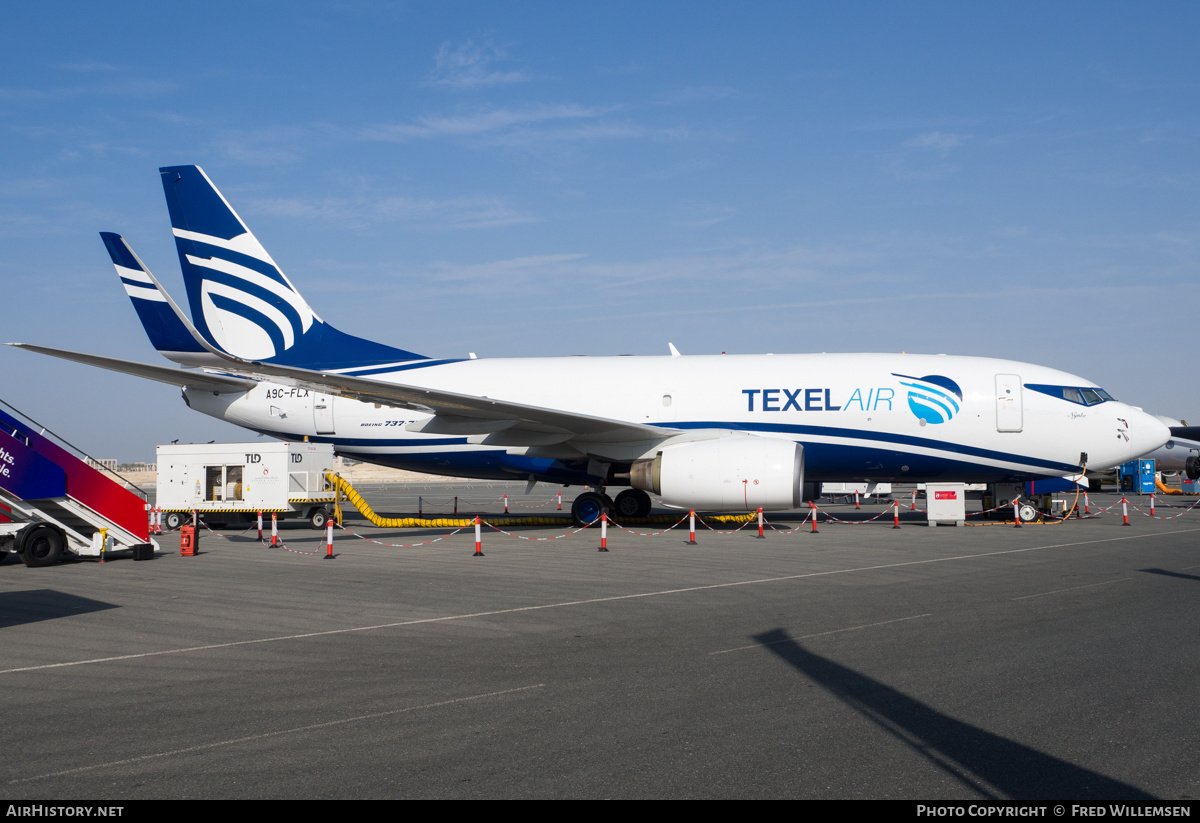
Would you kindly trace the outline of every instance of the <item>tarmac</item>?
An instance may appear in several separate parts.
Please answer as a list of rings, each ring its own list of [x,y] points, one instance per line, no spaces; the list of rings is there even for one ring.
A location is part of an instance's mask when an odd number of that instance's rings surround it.
[[[1184,800],[1200,797],[1200,736],[1196,702],[1200,515],[1158,500],[1157,520],[1133,511],[1127,528],[1117,508],[1089,519],[1022,527],[970,518],[978,527],[928,529],[917,512],[905,512],[899,531],[880,504],[825,506],[845,523],[774,518],[760,541],[753,524],[735,533],[666,531],[661,527],[610,528],[604,553],[597,528],[483,529],[483,557],[475,556],[474,530],[378,530],[350,517],[327,561],[324,534],[286,521],[279,531],[286,548],[260,544],[254,531],[202,535],[198,556],[180,557],[177,535],[159,537],[165,552],[148,562],[83,560],[30,570],[10,556],[0,569],[0,682],[5,698],[0,744],[7,766],[0,794],[15,799],[270,798],[808,798]],[[461,510],[499,512],[497,487],[439,484],[435,492],[407,486],[366,487],[363,495],[385,513],[448,510],[441,501],[460,494]],[[511,510],[556,511],[552,490],[509,487]],[[1092,497],[1092,513],[1120,502],[1115,494]]]

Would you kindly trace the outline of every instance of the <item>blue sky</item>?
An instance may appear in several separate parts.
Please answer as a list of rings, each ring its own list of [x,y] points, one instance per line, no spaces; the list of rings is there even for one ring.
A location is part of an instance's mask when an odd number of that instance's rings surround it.
[[[1192,372],[1200,239],[1197,6],[1190,4],[557,3],[213,2],[188,9],[160,3],[6,5],[0,32],[0,260],[4,338],[156,362],[96,232],[121,232],[178,297],[184,296],[156,168],[173,164],[201,164],[321,316],[344,330],[430,355],[663,354],[669,340],[685,352],[900,351],[992,355],[1063,367],[1152,412],[1200,421],[1200,391]],[[0,354],[4,398],[100,456],[151,460],[156,442],[249,438],[246,432],[187,411],[174,389],[5,348]]]

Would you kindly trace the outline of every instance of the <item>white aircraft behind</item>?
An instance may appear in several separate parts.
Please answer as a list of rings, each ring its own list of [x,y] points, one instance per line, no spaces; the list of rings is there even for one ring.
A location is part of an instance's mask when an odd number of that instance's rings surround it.
[[[1156,471],[1170,473],[1182,472],[1191,480],[1200,479],[1200,427],[1189,426],[1184,421],[1158,415],[1158,419],[1169,427],[1170,438],[1164,445],[1152,452],[1142,455],[1142,459],[1151,459],[1155,461]]]
[[[184,402],[196,410],[276,438],[331,443],[342,456],[405,469],[454,476],[595,486],[572,506],[576,519],[591,521],[607,508],[627,517],[649,512],[651,491],[670,506],[731,511],[796,509],[822,481],[993,482],[1069,476],[1112,467],[1163,446],[1170,436],[1167,426],[1139,409],[1117,401],[1089,380],[1046,367],[998,359],[904,354],[824,354],[713,356],[671,356],[434,359],[339,332],[317,315],[198,166],[160,168],[191,312],[189,320],[119,235],[102,233],[113,262],[155,349],[187,370],[23,344],[19,347],[183,387]],[[604,492],[609,486],[630,486],[613,501]]]

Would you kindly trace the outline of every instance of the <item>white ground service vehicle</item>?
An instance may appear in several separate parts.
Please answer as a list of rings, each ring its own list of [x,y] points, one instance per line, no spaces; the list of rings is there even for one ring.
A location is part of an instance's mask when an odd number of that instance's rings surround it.
[[[335,492],[327,487],[325,474],[332,469],[333,450],[330,444],[270,442],[213,444],[163,445],[157,447],[158,472],[156,505],[163,512],[163,525],[170,530],[186,522],[196,510],[208,524],[250,521],[259,513],[304,517],[315,528],[323,528],[332,511]]]

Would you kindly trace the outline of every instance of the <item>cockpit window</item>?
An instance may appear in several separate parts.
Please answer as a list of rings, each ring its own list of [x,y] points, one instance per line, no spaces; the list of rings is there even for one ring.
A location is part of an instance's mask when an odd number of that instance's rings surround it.
[[[1112,396],[1103,389],[1088,387],[1077,387],[1042,384],[1025,384],[1025,388],[1042,393],[1055,398],[1060,398],[1066,401],[1080,405],[1091,406],[1114,400]]]

